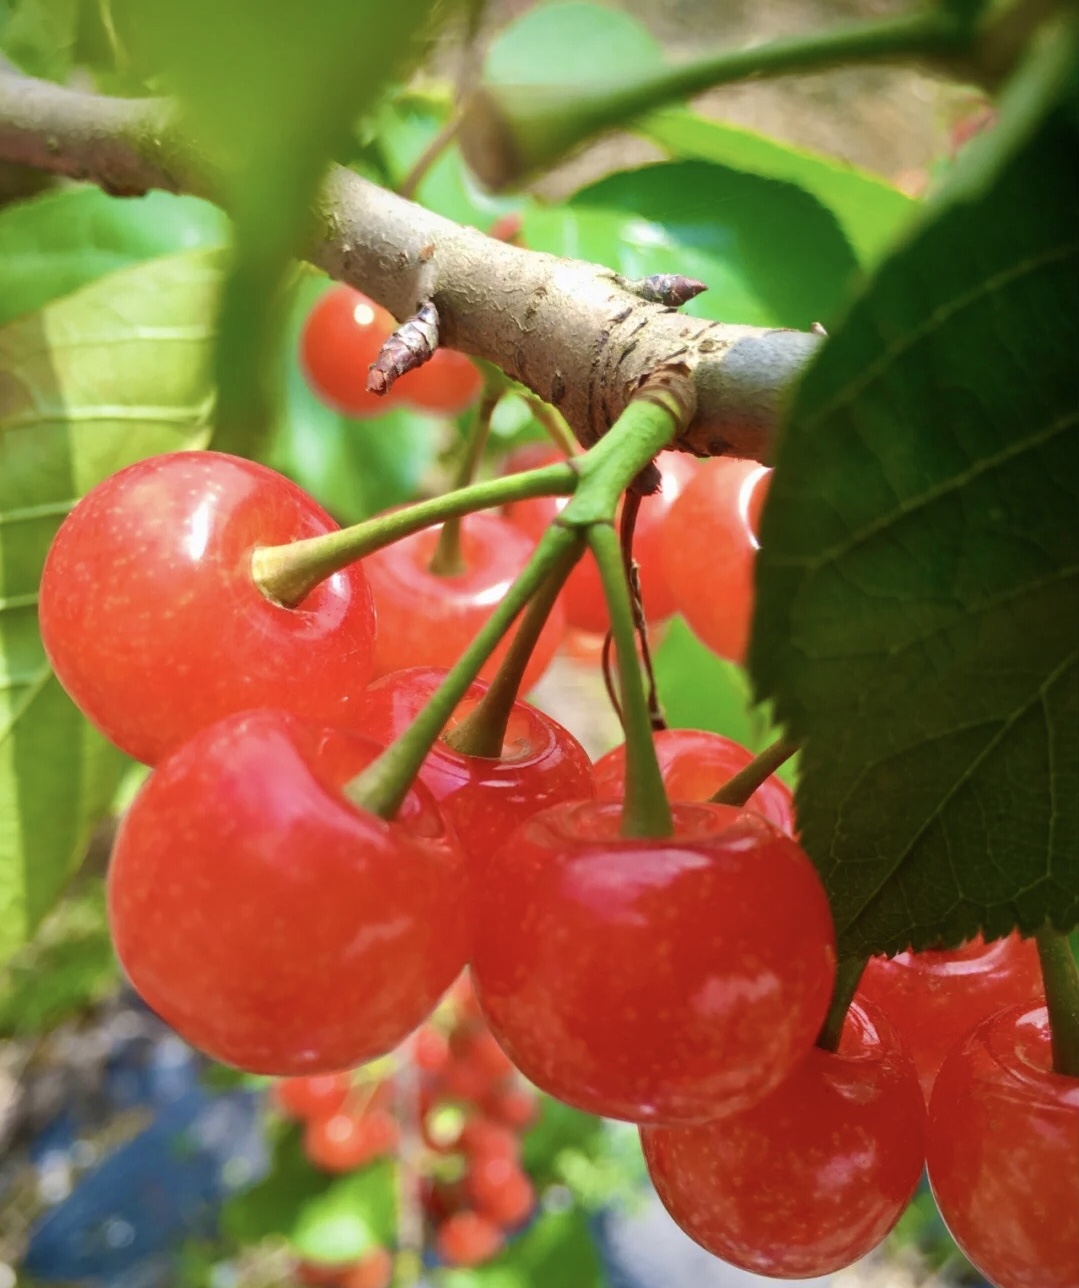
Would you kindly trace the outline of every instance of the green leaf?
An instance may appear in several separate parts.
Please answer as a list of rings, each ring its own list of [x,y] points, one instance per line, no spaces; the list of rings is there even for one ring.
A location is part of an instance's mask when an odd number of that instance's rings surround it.
[[[284,1237],[292,1231],[304,1206],[330,1187],[330,1178],[310,1163],[303,1149],[301,1131],[291,1125],[280,1130],[274,1144],[272,1162],[268,1174],[259,1183],[232,1196],[221,1207],[220,1228],[224,1236],[241,1248],[247,1248],[273,1236]]]
[[[957,943],[981,929],[990,937],[1051,922],[1064,931],[1079,923],[1079,684],[1075,624],[1079,617],[1079,443],[1074,360],[1079,336],[1079,138],[1067,120],[1055,116],[1014,152],[944,202],[881,271],[821,352],[793,399],[763,520],[751,669],[760,695],[774,698],[778,715],[805,744],[798,804],[803,840],[826,880],[844,956]]]
[[[212,318],[222,273],[220,253],[202,252],[160,259],[106,277],[0,329],[0,961],[32,935],[82,854],[91,826],[107,812],[125,761],[78,713],[53,677],[38,636],[36,606],[39,578],[51,537],[76,499],[105,477],[137,459],[163,451],[199,446],[208,439],[212,396],[209,362],[213,338]]]
[[[917,203],[879,177],[826,156],[775,141],[747,129],[700,117],[686,108],[672,108],[647,116],[636,127],[637,131],[667,150],[675,158],[708,160],[747,173],[797,184],[833,212],[863,265],[873,264],[911,221]]]
[[[118,986],[120,975],[108,931],[103,880],[95,879],[60,903],[44,921],[31,943],[21,950],[0,973],[0,1035],[9,1036],[36,1034],[48,1030],[73,1013],[77,1013],[104,999]]]
[[[322,1192],[308,1199],[300,1209],[289,1237],[297,1252],[306,1259],[331,1264],[356,1260],[375,1246],[392,1242],[395,1234],[395,1165],[387,1159],[347,1174],[334,1182]]]
[[[65,78],[72,64],[79,22],[80,0],[17,0],[0,29],[0,48],[27,74],[59,81]]]
[[[855,258],[833,214],[797,186],[701,161],[658,163],[613,175],[579,192],[567,207],[528,212],[523,233],[529,247],[601,263],[633,279],[656,273],[681,273],[707,282],[709,290],[686,305],[686,313],[749,325],[808,328],[815,320],[827,323],[839,308],[857,271]]]
[[[140,198],[112,198],[94,186],[56,190],[0,210],[0,324],[37,309],[102,276],[144,260],[181,251],[220,246],[227,240],[229,224],[225,214],[211,204],[192,197],[156,192]]]

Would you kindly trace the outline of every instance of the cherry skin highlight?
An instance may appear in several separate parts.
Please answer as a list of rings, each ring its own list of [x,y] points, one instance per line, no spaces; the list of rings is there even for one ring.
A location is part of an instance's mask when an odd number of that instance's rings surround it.
[[[766,1096],[804,1058],[815,1040],[828,1005],[834,976],[834,935],[827,900],[813,865],[795,842],[757,814],[726,806],[675,803],[675,836],[662,839],[622,838],[618,805],[586,802],[552,807],[523,824],[493,857],[476,865],[477,935],[471,971],[479,1000],[493,1033],[518,1068],[543,1091],[590,1113],[648,1123],[698,1122],[743,1109]]]
[[[321,400],[346,415],[359,418],[379,416],[402,401],[397,384],[386,395],[377,395],[367,390],[368,369],[376,359],[385,341],[396,329],[396,323],[391,314],[358,291],[348,285],[336,285],[316,301],[305,322],[300,341],[300,361],[309,385]]]
[[[431,792],[468,854],[487,855],[500,846],[509,832],[533,814],[557,802],[593,798],[592,765],[584,749],[571,734],[549,716],[520,701],[513,706],[500,759],[465,755],[439,739],[420,768],[420,779]],[[368,687],[357,716],[362,730],[376,741],[388,744],[413,722],[447,674],[438,668],[414,668],[391,673]],[[448,726],[454,729],[476,705],[488,687],[483,681],[474,683]]]
[[[661,774],[669,797],[673,800],[705,802],[730,778],[751,763],[754,755],[747,749],[717,733],[691,729],[673,728],[656,732],[653,737]],[[793,795],[781,780],[772,774],[750,797],[745,807],[755,811],[792,836],[796,829]],[[625,793],[625,772],[626,750],[623,743],[599,759],[594,768],[597,799],[621,800]]]
[[[425,1019],[465,964],[472,943],[467,863],[422,784],[415,785],[392,823],[350,805],[340,789],[381,751],[375,743],[337,730],[307,724],[287,713],[265,710],[234,715],[204,730],[157,766],[121,823],[108,875],[109,919],[116,951],[135,989],[185,1039],[215,1059],[252,1072],[287,1075],[333,1072],[385,1055]]]
[[[857,995],[870,1001],[887,1015],[915,1063],[927,1105],[938,1072],[950,1050],[984,1018],[1011,1005],[1029,1001],[1044,1002],[1044,987],[1035,943],[1014,934],[987,944],[979,937],[958,949],[900,953],[892,958],[871,958],[863,974]]]
[[[771,1095],[748,1110],[698,1127],[640,1129],[649,1174],[667,1211],[689,1236],[719,1258],[749,1271],[778,1278],[803,1278],[837,1271],[876,1247],[896,1224],[916,1188],[924,1160],[925,1112],[914,1069],[885,1018],[858,1003],[850,1009],[836,1055],[816,1048]]]
[[[450,667],[456,662],[494,610],[531,555],[534,545],[497,514],[480,513],[465,516],[460,529],[464,573],[442,576],[429,570],[442,526],[437,524],[374,553],[364,560],[379,620],[376,660],[376,675],[417,666]],[[563,628],[562,610],[556,605],[540,636],[524,675],[522,693],[535,684],[554,656]],[[485,679],[493,678],[513,632],[498,647],[480,674]]]
[[[43,641],[58,678],[78,706],[103,733],[134,758],[151,764],[205,726],[236,711],[270,705],[331,723],[344,721],[373,673],[375,618],[366,576],[358,563],[324,580],[294,609],[271,602],[252,580],[251,557],[256,547],[285,543],[337,530],[331,518],[293,482],[259,464],[217,453],[192,452],[155,456],[112,475],[82,499],[62,525],[48,555],[41,583],[40,616]]]
[[[1074,1288],[1079,1281],[1079,1079],[1053,1073],[1047,1009],[1024,1002],[984,1019],[946,1058],[935,1081],[929,1114],[927,1160],[930,1183],[945,1223],[966,1256],[999,1288]]]
[[[740,662],[745,656],[754,601],[753,580],[757,547],[756,526],[772,471],[752,461],[721,459],[706,463],[676,499],[662,531],[663,569],[677,607],[701,642],[721,657]]]

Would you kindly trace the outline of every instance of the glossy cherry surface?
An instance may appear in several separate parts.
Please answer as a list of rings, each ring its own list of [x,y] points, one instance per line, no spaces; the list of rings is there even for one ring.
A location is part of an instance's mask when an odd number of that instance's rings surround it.
[[[483,384],[482,378],[476,366],[464,355],[454,350],[439,347],[430,360],[399,378],[393,390],[412,405],[441,415],[457,415],[464,411],[477,399]]]
[[[40,618],[44,644],[59,679],[78,706],[113,742],[137,759],[151,764],[198,730],[232,712],[269,705],[330,722],[344,721],[373,673],[375,618],[366,576],[358,564],[326,579],[297,608],[285,608],[264,597],[250,573],[253,549],[315,536],[338,529],[330,517],[293,482],[258,464],[218,453],[192,452],[153,457],[114,474],[83,498],[61,526],[47,558],[41,585]]]
[[[732,740],[708,731],[674,728],[656,732],[653,738],[661,774],[669,796],[673,800],[705,802],[729,779],[753,760],[753,753]],[[781,780],[771,774],[749,799],[745,808],[754,810],[792,836],[796,828],[793,795]],[[597,799],[621,800],[625,792],[625,747],[623,743],[596,761],[594,769]]]
[[[1047,1008],[1026,1003],[1011,1007],[983,1021],[945,1059],[935,1083],[929,1114],[927,1164],[933,1193],[950,1232],[969,1259],[998,1288],[1074,1288],[1079,1282],[1079,1080],[1053,1073]]]
[[[439,739],[425,760],[419,774],[470,854],[486,855],[502,844],[509,832],[537,811],[563,801],[593,798],[592,764],[582,745],[555,720],[527,704],[514,703],[500,759],[464,755]],[[438,668],[415,668],[391,673],[370,686],[357,709],[360,728],[377,741],[388,744],[413,722],[447,673]],[[474,708],[488,686],[477,681],[455,712],[448,728],[456,727]]]
[[[600,802],[554,806],[523,825],[491,859],[477,866],[477,936],[472,971],[480,1003],[496,1037],[521,1071],[541,1089],[585,1111],[640,1122],[696,1122],[741,1109],[767,1095],[810,1050],[827,1008],[834,974],[834,936],[827,900],[813,866],[794,841],[756,814],[725,806],[675,804],[675,836],[663,839],[627,839],[619,836],[620,807]]]
[[[702,642],[720,656],[739,662],[744,658],[753,608],[753,579],[757,547],[756,524],[771,471],[753,461],[721,459],[706,463],[677,498],[663,528],[663,569],[677,607]]]
[[[778,1278],[806,1278],[840,1269],[876,1247],[897,1222],[915,1190],[924,1162],[925,1113],[914,1070],[885,1019],[871,1008],[855,1005],[849,1013],[836,1055],[814,1048],[783,1084],[751,1109],[702,1126],[681,1128],[641,1128],[641,1140],[649,1173],[667,1210],[686,1233],[713,1254],[745,1270]]]
[[[331,288],[316,301],[305,322],[300,341],[300,360],[308,383],[321,400],[347,415],[360,418],[378,416],[403,400],[396,384],[387,395],[377,395],[367,390],[368,373],[384,342],[396,330],[396,323],[391,314],[354,288],[341,284]]]
[[[219,1060],[253,1072],[289,1075],[340,1070],[388,1053],[430,1013],[469,955],[471,939],[467,863],[422,784],[416,784],[392,824],[350,805],[340,788],[379,753],[376,743],[335,730],[309,725],[286,713],[264,710],[233,716],[203,731],[161,763],[145,784],[121,825],[108,874],[109,921],[120,960],[142,998],[194,1046]]]
[[[650,623],[660,622],[677,610],[664,568],[662,552],[662,531],[676,499],[696,473],[699,463],[685,452],[661,452],[656,462],[663,478],[662,491],[641,499],[635,527],[634,558],[638,565],[646,620]],[[579,630],[604,635],[609,624],[601,581],[594,561],[586,555],[571,572],[562,594],[567,623]],[[506,517],[536,542],[568,501],[566,497],[529,499],[506,506]],[[543,444],[529,444],[509,456],[503,471],[509,473],[538,467],[566,459],[560,451]]]
[[[1035,942],[1014,934],[987,944],[980,937],[957,949],[901,953],[892,958],[872,958],[864,971],[857,993],[885,1012],[915,1063],[927,1104],[938,1072],[948,1052],[984,1018],[1011,1005],[1029,1001],[1044,1002],[1044,989]]]
[[[461,546],[465,572],[444,577],[429,570],[436,549],[441,525],[426,529],[372,554],[364,562],[375,603],[379,625],[376,658],[377,675],[417,666],[451,667],[504,596],[532,553],[533,543],[499,515],[480,513],[467,516],[461,525]],[[526,671],[522,691],[527,692],[548,666],[558,646],[563,627],[562,612],[557,604],[542,632]],[[505,639],[480,674],[491,679],[507,646]]]

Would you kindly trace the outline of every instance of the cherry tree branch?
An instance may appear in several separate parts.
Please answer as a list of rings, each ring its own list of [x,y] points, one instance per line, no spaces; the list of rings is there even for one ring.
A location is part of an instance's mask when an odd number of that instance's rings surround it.
[[[353,284],[402,319],[430,300],[438,310],[440,338],[449,346],[492,362],[559,410],[585,446],[595,442],[616,421],[641,383],[655,372],[682,372],[693,377],[698,413],[675,445],[700,455],[730,454],[767,461],[783,395],[821,342],[816,335],[789,330],[737,326],[684,316],[672,307],[643,299],[618,275],[602,267],[519,248],[458,225],[335,165],[331,166],[314,206],[307,258],[334,278]],[[174,105],[163,99],[119,99],[73,90],[0,68],[0,159],[95,183],[113,194],[136,195],[155,189],[194,194],[228,206],[222,167],[200,151],[186,134]]]

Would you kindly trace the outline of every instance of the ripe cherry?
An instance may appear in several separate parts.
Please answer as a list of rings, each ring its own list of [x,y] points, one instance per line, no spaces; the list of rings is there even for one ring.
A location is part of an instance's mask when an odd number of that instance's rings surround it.
[[[948,1052],[984,1018],[1017,1002],[1044,1001],[1044,989],[1035,942],[1014,934],[987,944],[980,936],[958,949],[900,953],[892,958],[873,958],[867,965],[858,988],[858,996],[867,999],[887,1015],[915,1063],[927,1105],[939,1070]]]
[[[953,1237],[973,1264],[999,1288],[1075,1288],[1079,1278],[1079,1079],[1053,1073],[1047,1009],[1025,1002],[985,1019],[947,1056],[936,1079],[930,1107],[927,1158],[930,1183],[942,1215]]]
[[[472,1211],[461,1211],[449,1217],[442,1225],[436,1237],[436,1249],[443,1261],[452,1266],[475,1266],[491,1260],[503,1246],[503,1234],[494,1222]]]
[[[273,1085],[272,1098],[276,1106],[284,1113],[294,1118],[302,1119],[331,1116],[341,1109],[348,1097],[351,1089],[351,1080],[346,1073],[282,1079]]]
[[[571,734],[551,718],[526,703],[514,703],[500,759],[466,755],[438,740],[422,765],[419,776],[435,798],[467,851],[472,854],[490,854],[523,819],[556,802],[593,796],[592,766],[586,752]],[[378,742],[389,743],[412,723],[446,675],[438,668],[414,668],[389,674],[369,687],[356,714],[362,730]],[[450,727],[454,727],[472,711],[488,686],[478,681],[455,711]]]
[[[454,350],[440,347],[426,363],[400,377],[394,386],[394,391],[411,404],[425,410],[444,415],[457,415],[467,409],[477,398],[482,388],[483,380],[475,365],[464,355]]]
[[[925,1111],[913,1067],[883,1016],[855,1003],[849,1011],[837,1055],[815,1048],[778,1088],[750,1109],[702,1126],[640,1129],[647,1167],[664,1206],[683,1230],[715,1256],[749,1271],[779,1278],[802,1278],[836,1271],[874,1248],[898,1221],[917,1185],[924,1161]]]
[[[385,395],[377,395],[367,390],[368,371],[386,340],[396,329],[396,322],[387,311],[350,286],[337,285],[330,288],[314,305],[305,322],[300,343],[301,364],[311,388],[326,403],[347,415],[362,418],[378,416],[403,400],[397,384]]]
[[[158,456],[135,464],[108,478],[81,500],[62,525],[48,555],[41,583],[40,616],[43,641],[58,678],[79,707],[110,739],[135,758],[151,764],[205,726],[235,711],[270,705],[332,723],[344,720],[373,673],[375,620],[367,579],[358,563],[324,580],[295,608],[285,608],[264,597],[251,575],[253,549],[329,533],[338,527],[297,485],[261,465],[218,453],[194,452]]]
[[[308,1121],[305,1127],[303,1140],[304,1152],[311,1163],[325,1172],[340,1173],[355,1170],[392,1152],[398,1145],[398,1129],[394,1118],[384,1110],[371,1109],[364,1112],[340,1112]]]
[[[357,1261],[344,1275],[340,1282],[340,1288],[390,1288],[393,1277],[393,1256],[387,1248],[380,1246],[372,1249]]]
[[[753,608],[753,580],[757,546],[756,527],[771,471],[751,461],[723,459],[705,464],[677,498],[663,527],[663,568],[676,605],[703,643],[718,655],[739,662],[745,654]]]
[[[388,1053],[428,1015],[462,968],[471,944],[467,863],[422,784],[416,784],[392,823],[349,804],[340,788],[379,753],[378,745],[344,732],[306,724],[288,713],[263,710],[232,716],[203,731],[157,766],[122,822],[109,870],[108,901],[114,944],[130,979],[145,1001],[193,1045],[217,1059],[253,1072],[294,1075],[340,1070]]]
[[[453,575],[439,575],[429,569],[441,528],[440,524],[400,540],[368,557],[364,562],[374,598],[379,624],[376,658],[376,674],[419,666],[452,667],[501,600],[531,554],[534,544],[495,514],[480,513],[467,516],[461,525],[461,548],[466,571]],[[548,666],[558,646],[563,627],[562,610],[556,605],[540,636],[525,673],[521,692],[527,692]],[[512,636],[502,642],[480,674],[485,678],[492,678]]]
[[[532,1183],[516,1162],[507,1158],[489,1157],[474,1161],[466,1177],[465,1185],[466,1194],[479,1213],[504,1228],[511,1228],[521,1224],[536,1207],[536,1194]]]
[[[729,779],[752,761],[753,753],[722,735],[705,731],[678,728],[658,731],[653,737],[662,777],[669,796],[674,800],[705,802]],[[755,810],[784,831],[793,835],[796,827],[792,793],[780,779],[772,774],[749,799],[746,808]],[[599,759],[593,767],[597,798],[604,800],[621,800],[625,793],[625,747],[623,743]]]
[[[526,1077],[541,1089],[587,1112],[639,1122],[698,1122],[744,1108],[767,1095],[811,1049],[828,1005],[834,975],[834,935],[827,900],[813,865],[795,842],[757,814],[722,805],[674,804],[675,836],[662,839],[628,839],[620,835],[620,807],[600,802],[554,806],[524,823],[495,855],[476,865],[477,932],[472,971],[481,1005],[497,1039]]]

